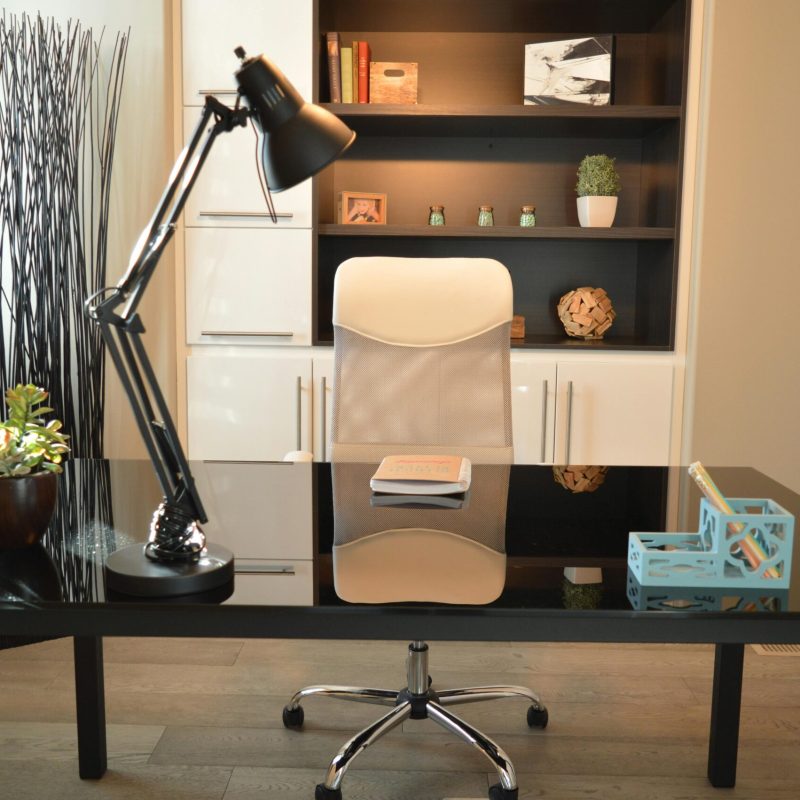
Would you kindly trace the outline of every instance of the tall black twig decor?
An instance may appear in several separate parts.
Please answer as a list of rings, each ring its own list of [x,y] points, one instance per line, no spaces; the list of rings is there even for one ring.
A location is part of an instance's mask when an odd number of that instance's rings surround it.
[[[83,315],[84,298],[105,285],[111,175],[128,39],[127,34],[118,34],[109,60],[101,56],[102,39],[72,21],[63,28],[50,18],[3,14],[0,25],[0,386],[31,382],[47,388],[57,417],[63,421],[75,457],[103,457],[104,351],[98,328]]]

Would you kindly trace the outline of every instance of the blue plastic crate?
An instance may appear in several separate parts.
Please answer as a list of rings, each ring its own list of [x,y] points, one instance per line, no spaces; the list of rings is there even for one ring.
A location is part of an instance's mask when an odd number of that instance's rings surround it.
[[[717,511],[706,498],[701,498],[699,533],[643,533],[633,532],[629,534],[628,563],[630,569],[640,583],[646,586],[769,587],[775,589],[788,588],[790,582],[794,521],[794,517],[771,499],[729,498],[729,502],[735,513],[728,515]],[[767,556],[757,567],[753,567],[741,549],[744,538],[756,543]]]

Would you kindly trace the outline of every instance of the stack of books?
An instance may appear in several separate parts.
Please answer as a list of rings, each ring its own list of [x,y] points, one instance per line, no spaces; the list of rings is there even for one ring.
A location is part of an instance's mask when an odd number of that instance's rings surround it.
[[[338,32],[327,32],[326,37],[329,82],[330,90],[330,103],[369,103],[370,47],[366,41],[354,41],[343,46]]]

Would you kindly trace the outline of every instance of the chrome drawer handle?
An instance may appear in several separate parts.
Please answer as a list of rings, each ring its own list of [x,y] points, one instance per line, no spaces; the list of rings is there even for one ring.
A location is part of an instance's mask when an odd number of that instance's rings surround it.
[[[294,565],[242,565],[241,562],[237,562],[234,570],[236,574],[245,574],[286,575],[296,575]]]
[[[213,94],[214,95],[234,95],[238,94],[238,90],[227,88],[225,89],[200,89],[196,92],[201,95]]]
[[[546,454],[546,438],[547,416],[548,390],[548,381],[543,379],[542,386],[542,408],[541,431],[541,445],[540,462],[544,463]]]
[[[568,380],[567,395],[567,421],[566,430],[565,453],[565,465],[570,465],[571,432],[572,404],[573,396],[573,382]]]
[[[326,450],[327,440],[326,398],[327,384],[326,376],[321,376],[321,393],[322,397],[321,406],[321,415],[322,413],[321,424],[322,450],[322,460],[323,462],[327,461],[327,454]]]
[[[270,218],[269,212],[235,211],[222,211],[200,211],[198,216],[205,217],[225,217],[262,218]],[[288,219],[294,218],[294,212],[276,212],[275,216],[279,218]]]
[[[298,375],[296,385],[296,424],[296,450],[302,450],[302,427],[301,423],[302,407],[302,377]]]
[[[228,331],[206,330],[201,330],[201,335],[206,336],[226,336],[249,337],[293,337],[294,333],[289,331],[254,331],[250,332],[242,331]]]

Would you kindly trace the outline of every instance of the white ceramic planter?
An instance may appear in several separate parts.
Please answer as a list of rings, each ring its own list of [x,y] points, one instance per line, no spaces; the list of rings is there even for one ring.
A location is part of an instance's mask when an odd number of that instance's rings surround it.
[[[611,227],[615,216],[618,200],[617,196],[585,196],[577,198],[577,206],[579,222],[582,227]]]

